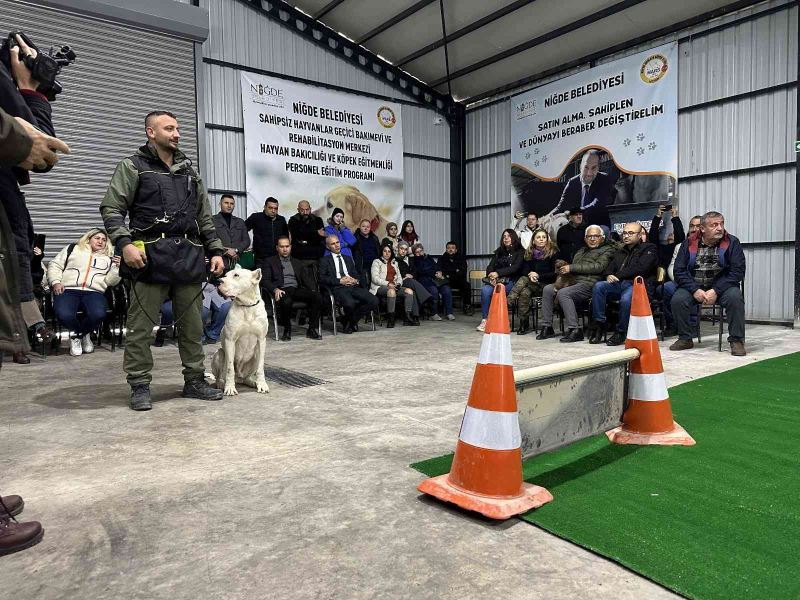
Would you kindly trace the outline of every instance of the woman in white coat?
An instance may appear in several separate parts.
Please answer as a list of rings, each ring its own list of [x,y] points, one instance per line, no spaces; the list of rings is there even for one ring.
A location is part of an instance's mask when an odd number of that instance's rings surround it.
[[[393,328],[395,324],[396,297],[399,289],[404,294],[405,302],[404,307],[405,311],[404,324],[413,324],[411,317],[414,305],[414,291],[403,286],[403,281],[398,264],[394,256],[391,245],[386,244],[381,247],[381,257],[374,260],[371,267],[371,279],[370,292],[380,297],[386,297],[388,314],[387,328]]]
[[[92,352],[94,348],[89,333],[97,329],[105,318],[108,306],[104,293],[108,287],[113,287],[120,282],[119,270],[120,258],[114,256],[105,231],[98,228],[92,228],[75,244],[71,244],[64,248],[50,262],[47,269],[47,276],[53,296],[53,308],[59,321],[70,330],[70,353],[74,356]],[[78,314],[82,311],[82,319]]]

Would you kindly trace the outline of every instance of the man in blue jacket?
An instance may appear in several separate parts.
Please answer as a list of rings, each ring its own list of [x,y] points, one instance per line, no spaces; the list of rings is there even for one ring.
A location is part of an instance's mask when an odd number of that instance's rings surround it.
[[[693,335],[690,316],[696,312],[697,305],[722,305],[727,315],[731,354],[735,356],[745,356],[745,309],[741,286],[746,270],[745,258],[739,239],[725,231],[723,214],[711,210],[701,217],[700,230],[692,234],[681,244],[674,266],[674,277],[678,287],[671,301],[673,314],[678,331],[678,340],[670,346],[670,350],[677,351],[693,348]]]

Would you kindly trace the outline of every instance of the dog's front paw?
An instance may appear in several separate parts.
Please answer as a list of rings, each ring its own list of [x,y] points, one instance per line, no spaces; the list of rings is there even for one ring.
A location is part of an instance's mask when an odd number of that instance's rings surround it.
[[[261,382],[257,382],[256,385],[256,389],[258,393],[269,393],[269,388],[265,380]]]
[[[230,396],[239,394],[234,384],[229,384],[225,386],[223,393],[226,396]]]

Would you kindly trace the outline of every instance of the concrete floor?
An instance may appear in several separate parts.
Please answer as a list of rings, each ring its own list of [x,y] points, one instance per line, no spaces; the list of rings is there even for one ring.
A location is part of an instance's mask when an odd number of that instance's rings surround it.
[[[267,362],[327,379],[332,383],[299,390],[272,383],[269,396],[250,393],[213,403],[178,398],[182,381],[176,347],[155,348],[154,409],[146,414],[127,409],[128,389],[121,369],[122,353],[100,349],[93,355],[74,358],[64,354],[22,367],[7,361],[2,371],[2,448],[0,490],[22,494],[27,502],[22,518],[41,520],[47,531],[39,546],[4,558],[0,597],[18,600],[80,599],[443,598],[668,598],[673,594],[621,567],[521,521],[493,524],[421,497],[414,487],[422,478],[408,463],[453,451],[481,338],[474,330],[478,319],[459,316],[457,321],[332,337],[316,343],[299,336],[290,343],[269,342]],[[738,359],[717,351],[710,329],[703,347],[680,353],[662,352],[670,385],[800,349],[800,334],[784,327],[748,327],[748,357]],[[605,347],[536,340],[511,336],[517,369],[610,350]]]

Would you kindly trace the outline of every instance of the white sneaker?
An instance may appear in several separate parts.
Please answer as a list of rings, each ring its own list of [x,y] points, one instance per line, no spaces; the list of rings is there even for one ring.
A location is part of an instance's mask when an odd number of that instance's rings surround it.
[[[478,326],[477,326],[476,330],[480,332],[484,332],[485,330],[486,325],[487,321],[486,319],[482,319],[482,320]]]
[[[434,321],[442,321],[442,319],[438,314],[434,314],[431,316],[431,320]]]
[[[451,321],[455,320],[455,316],[451,313],[446,315],[447,320]]]
[[[82,347],[83,353],[92,353],[94,350],[94,346],[91,340],[90,334],[86,334],[82,339]]]
[[[73,356],[79,356],[83,353],[82,344],[81,338],[77,337],[70,337],[70,354]]]

